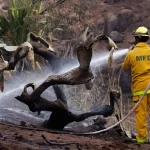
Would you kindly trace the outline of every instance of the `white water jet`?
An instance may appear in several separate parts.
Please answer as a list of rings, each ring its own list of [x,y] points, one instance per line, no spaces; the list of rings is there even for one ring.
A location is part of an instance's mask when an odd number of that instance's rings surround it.
[[[10,81],[7,82],[9,83],[5,83],[5,88],[3,93],[0,92],[0,100],[4,100],[2,99],[6,97],[11,97],[22,93],[17,93],[20,91],[22,92],[23,89],[26,84],[31,83],[35,83],[37,85],[41,84],[50,74],[51,73],[46,71],[44,72],[39,74],[38,72],[36,73],[35,73],[28,75],[29,74],[22,76],[16,76]]]
[[[94,66],[96,64],[102,65],[107,63],[108,59],[109,52],[108,54],[107,52],[107,54],[105,54],[100,57],[97,56],[96,58],[92,60],[91,65],[92,66]],[[114,51],[113,56],[113,58],[114,60],[120,58],[120,57],[125,55],[128,51],[128,49],[121,49],[123,50],[118,50]]]
[[[39,78],[39,75],[37,78],[36,73],[27,78],[21,77],[22,78],[18,77],[15,80],[14,78],[14,82],[7,84],[9,85],[6,85],[11,87],[6,87],[5,91],[2,93],[0,93],[0,100],[1,100],[5,97],[7,96],[12,97],[12,93],[18,94],[17,91],[22,90],[25,85],[29,83],[33,82],[37,84],[39,84],[45,80],[50,74],[49,72],[44,72],[46,73],[41,74]],[[108,60],[109,52],[104,52],[106,53],[99,53],[96,57],[92,58],[91,65],[92,66],[98,65],[99,66],[106,64]],[[116,50],[113,55],[113,59],[117,59],[120,58],[120,57],[125,55],[128,51],[128,49],[123,49],[119,50]],[[62,74],[67,72],[79,66],[79,63],[74,63],[76,64],[67,64],[59,74]]]
[[[97,65],[100,66],[106,64],[108,60],[109,52],[103,52],[105,53],[101,53],[97,54],[97,56],[93,58],[92,59],[91,63],[91,67],[96,65],[97,67]],[[114,60],[119,58],[125,55],[128,51],[128,49],[122,49],[114,51],[113,56],[113,58]],[[62,71],[59,73],[61,74],[65,73],[73,69],[78,67],[79,65],[79,63],[75,63],[77,64],[70,64],[70,65],[68,64],[65,68],[65,65]]]

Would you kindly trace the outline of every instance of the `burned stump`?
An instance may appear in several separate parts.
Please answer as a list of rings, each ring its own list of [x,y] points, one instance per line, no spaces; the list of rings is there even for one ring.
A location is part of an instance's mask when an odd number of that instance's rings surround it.
[[[51,111],[52,113],[47,123],[48,128],[52,129],[61,130],[68,124],[74,121],[79,122],[84,120],[89,117],[97,115],[102,115],[105,117],[112,115],[112,114],[114,110],[114,102],[120,97],[120,93],[113,91],[110,92],[110,105],[106,105],[100,106],[88,112],[80,114],[75,114],[69,111],[68,109],[67,102],[64,97],[62,97],[63,94],[58,85],[61,84],[74,85],[81,84],[85,84],[86,87],[89,91],[92,87],[92,83],[93,75],[90,68],[90,64],[92,56],[92,46],[96,40],[102,40],[104,36],[99,36],[99,39],[97,38],[93,41],[87,28],[83,34],[81,36],[78,41],[79,45],[77,49],[77,56],[79,63],[79,67],[76,68],[64,74],[58,75],[54,75],[50,76],[40,85],[39,85],[36,89],[34,84],[30,83],[25,86],[23,91],[21,95],[16,97],[16,99],[23,103],[27,105],[32,112]],[[54,89],[57,96],[57,100],[53,102],[42,97],[41,96],[41,95],[49,86],[54,86]],[[49,57],[50,59],[51,54],[49,51],[45,51],[41,49],[38,49],[34,48],[34,52],[36,52],[43,57],[48,60],[49,58],[49,63],[51,63]],[[30,95],[28,94],[27,89],[28,87],[32,87],[33,91]]]

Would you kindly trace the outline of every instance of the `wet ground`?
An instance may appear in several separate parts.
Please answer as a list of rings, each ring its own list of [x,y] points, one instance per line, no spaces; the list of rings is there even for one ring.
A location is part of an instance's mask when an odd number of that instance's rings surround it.
[[[91,136],[87,136],[71,135],[74,133],[70,132],[60,132],[56,131],[44,130],[30,126],[30,127],[19,126],[9,123],[4,122],[0,122],[0,149],[3,150],[124,150],[122,149],[129,150],[137,150],[141,149],[148,150],[150,149],[150,145],[148,144],[143,144],[141,145],[133,143],[127,138],[124,136],[122,136],[115,131],[114,130],[98,135]],[[82,130],[81,126],[78,130]]]
[[[1,104],[0,109],[0,150],[120,150],[124,149],[131,150],[136,150],[140,149],[149,150],[150,146],[149,144],[145,144],[141,145],[131,142],[131,140],[119,133],[114,129],[108,132],[97,135],[73,135],[78,133],[94,131],[99,128],[95,128],[95,127],[91,118],[80,123],[73,123],[66,127],[64,131],[53,131],[45,129],[41,126],[45,120],[50,115],[46,112],[44,112],[39,116],[35,113],[31,113],[26,106],[12,98],[9,106],[8,104],[9,100],[5,99],[5,101]]]
[[[19,80],[17,77],[17,82],[12,84],[8,83],[5,84],[5,89],[4,93],[0,93],[0,135],[0,150],[102,150],[123,150],[121,149],[134,150],[142,149],[146,150],[150,149],[150,144],[145,144],[141,145],[131,142],[131,140],[119,132],[115,128],[109,131],[98,135],[76,135],[76,133],[80,133],[93,131],[100,130],[99,126],[95,125],[92,117],[82,122],[78,123],[72,123],[67,126],[63,131],[54,131],[43,128],[43,124],[45,120],[49,118],[50,112],[42,112],[40,116],[35,113],[30,112],[27,106],[21,103],[14,98],[15,96],[20,95],[25,83],[29,83],[28,79],[24,79],[24,83],[21,77]],[[51,98],[51,100],[55,100],[55,96],[53,93],[52,89],[48,89],[43,96]],[[30,80],[36,83],[36,81],[39,79],[30,77],[29,81]],[[20,85],[19,87],[16,85]],[[72,111],[76,111],[75,109]]]

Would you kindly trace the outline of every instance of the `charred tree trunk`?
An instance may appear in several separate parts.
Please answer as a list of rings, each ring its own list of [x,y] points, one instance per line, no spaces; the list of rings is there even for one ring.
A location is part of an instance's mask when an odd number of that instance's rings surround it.
[[[75,114],[69,111],[68,108],[66,99],[59,87],[54,85],[62,84],[73,85],[81,84],[85,84],[87,89],[91,89],[92,87],[92,83],[93,75],[90,69],[90,64],[92,56],[92,50],[93,40],[92,40],[87,28],[78,41],[77,56],[80,66],[64,74],[58,75],[54,75],[50,76],[40,85],[36,88],[35,89],[35,85],[31,83],[25,86],[23,91],[21,95],[16,97],[16,99],[27,105],[32,112],[49,111],[53,112],[52,113],[47,123],[48,127],[52,129],[62,130],[66,125],[74,121],[78,122],[83,120],[91,116],[98,115],[102,115],[106,117],[112,114],[114,109],[114,101],[117,100],[120,95],[119,93],[112,91],[110,94],[110,101],[111,101],[110,105],[99,106],[97,109],[89,111],[89,112],[81,114]],[[45,58],[54,68],[57,63],[61,63],[59,59],[55,53],[48,50],[43,49],[37,45],[38,43],[36,40],[38,40],[38,37],[34,36],[35,40],[35,44],[33,40],[32,42],[34,52]],[[42,97],[41,96],[41,95],[49,86],[53,86],[57,96],[57,100],[53,102]],[[28,86],[33,88],[33,92],[29,95],[27,91]]]
[[[35,54],[37,54],[42,57],[46,60],[47,60],[50,65],[52,69],[53,73],[58,73],[61,69],[62,64],[63,60],[63,58],[58,56],[55,52],[48,50],[44,48],[41,48],[44,46],[40,43],[39,43],[32,41],[33,42],[29,42],[32,44],[33,48]]]
[[[54,89],[56,93],[57,98],[61,98],[53,102],[50,101],[43,98],[38,99],[32,99],[31,101],[29,94],[28,96],[27,89],[28,87],[32,87],[34,90],[34,86],[31,84],[27,84],[29,85],[26,85],[22,94],[20,95],[22,96],[18,96],[15,98],[24,103],[29,107],[30,111],[36,112],[45,111],[51,111],[52,113],[50,116],[49,120],[46,122],[46,126],[51,129],[59,130],[63,130],[64,127],[70,123],[76,121],[74,122],[79,122],[84,120],[89,117],[97,115],[102,115],[105,117],[111,116],[114,111],[114,103],[119,99],[120,95],[121,94],[116,91],[111,91],[110,94],[110,104],[108,105],[98,106],[94,108],[88,112],[80,114],[75,114],[69,111],[68,108],[66,99],[63,92],[62,91],[59,86],[54,86]]]

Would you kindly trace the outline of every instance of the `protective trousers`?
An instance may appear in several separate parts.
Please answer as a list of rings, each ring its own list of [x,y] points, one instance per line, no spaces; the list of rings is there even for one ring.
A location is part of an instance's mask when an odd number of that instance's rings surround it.
[[[145,143],[148,139],[147,123],[147,115],[150,114],[150,94],[146,94],[148,95],[145,95],[142,101],[136,109],[135,111],[136,117],[136,126],[137,134],[136,139],[138,143]],[[134,96],[133,98],[134,104],[136,104],[140,98],[142,96]]]

